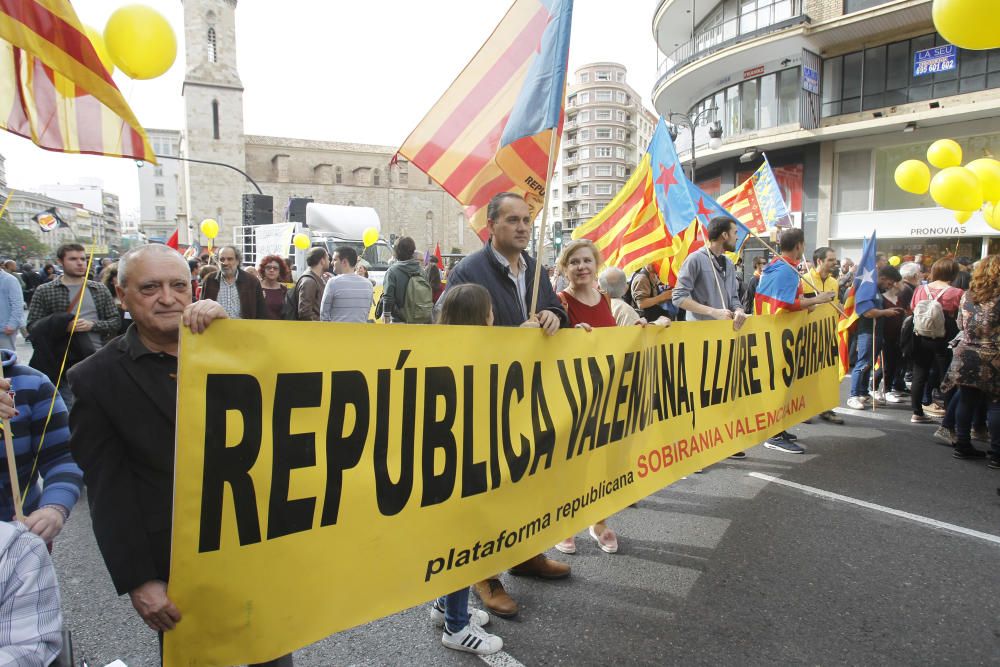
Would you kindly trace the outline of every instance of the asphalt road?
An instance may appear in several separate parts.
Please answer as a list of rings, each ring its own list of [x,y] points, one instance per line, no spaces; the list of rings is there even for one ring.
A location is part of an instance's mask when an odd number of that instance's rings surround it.
[[[556,557],[573,563],[573,577],[556,583],[507,578],[508,589],[523,607],[519,618],[509,621],[495,619],[489,628],[504,638],[505,652],[490,665],[781,665],[785,664],[944,665],[1000,664],[1000,543],[980,536],[958,533],[751,476],[759,473],[1000,537],[1000,472],[988,470],[982,462],[957,461],[930,437],[934,427],[909,425],[907,409],[891,406],[873,414],[846,414],[846,426],[802,425],[795,429],[809,453],[795,457],[756,446],[744,461],[729,460],[682,480],[616,515],[610,523],[620,534],[621,550],[617,555],[602,554],[585,534],[578,536],[578,555]],[[61,584],[66,624],[73,634],[78,657],[100,666],[119,658],[131,667],[158,664],[156,636],[139,621],[126,598],[117,598],[94,542],[85,501],[81,501],[56,544],[54,557]],[[424,605],[334,636],[295,653],[299,666],[368,665],[480,665],[479,658],[443,649]]]

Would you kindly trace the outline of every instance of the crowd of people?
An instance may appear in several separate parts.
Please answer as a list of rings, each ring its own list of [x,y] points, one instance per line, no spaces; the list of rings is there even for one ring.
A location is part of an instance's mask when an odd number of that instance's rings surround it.
[[[646,266],[629,278],[620,268],[602,266],[602,257],[591,241],[577,240],[565,245],[553,270],[538,285],[537,308],[532,307],[537,261],[526,252],[534,224],[527,204],[518,194],[500,193],[487,206],[489,242],[443,274],[433,257],[420,261],[412,238],[398,238],[379,301],[354,247],[312,248],[305,254],[306,268],[295,282],[285,257],[266,255],[253,267],[244,267],[239,247],[222,246],[215,257],[187,260],[166,245],[147,245],[131,250],[116,262],[105,260],[88,275],[85,248],[67,243],[56,253],[60,269],[48,280],[9,261],[0,274],[0,319],[3,323],[0,417],[9,418],[24,498],[24,521],[0,535],[0,570],[32,581],[32,593],[17,603],[37,610],[38,622],[15,624],[17,649],[0,647],[0,657],[13,656],[46,664],[59,651],[58,591],[47,550],[62,529],[85,485],[96,539],[117,593],[128,594],[137,613],[161,637],[183,619],[168,594],[176,403],[177,345],[181,326],[199,334],[220,318],[347,322],[386,322],[536,328],[549,335],[569,327],[660,326],[699,320],[728,320],[736,330],[756,315],[843,304],[847,290],[860,279],[852,262],[828,247],[816,248],[807,262],[802,230],[785,230],[773,259],[755,258],[748,281],[731,258],[737,239],[736,225],[729,217],[710,220],[705,247],[686,258],[673,285],[663,284],[656,266]],[[951,258],[938,259],[926,273],[923,264],[908,261],[895,268],[879,255],[876,268],[878,292],[852,334],[852,365],[848,409],[910,402],[913,424],[938,424],[933,436],[950,445],[955,459],[986,459],[988,467],[1000,470],[1000,256],[989,256],[966,268]],[[504,641],[483,629],[492,616],[515,617],[520,608],[496,574],[472,585],[486,610],[469,607],[469,587],[434,600],[429,611],[448,648],[484,655],[500,651]],[[514,576],[556,579],[571,575],[570,565],[539,554],[509,569]],[[607,516],[585,531],[599,550],[614,555],[622,546]],[[805,452],[794,433],[782,432],[766,440],[765,446],[791,455]],[[34,350],[29,366],[20,362],[14,350],[17,331],[26,329]],[[15,517],[12,489],[0,483],[0,509],[9,521]],[[577,553],[576,536],[568,536],[554,547],[564,555]],[[778,282],[794,286],[781,303],[771,298]],[[841,424],[841,415],[829,410],[815,417]],[[291,655],[263,664],[292,665]],[[992,438],[989,453],[972,445]]]

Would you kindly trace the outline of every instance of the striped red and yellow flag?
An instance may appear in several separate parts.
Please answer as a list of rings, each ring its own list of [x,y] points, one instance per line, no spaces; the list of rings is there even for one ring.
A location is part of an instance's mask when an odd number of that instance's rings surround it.
[[[616,266],[629,273],[661,260],[671,252],[669,235],[659,211],[654,191],[650,156],[647,152],[623,188],[601,212],[573,231],[573,239],[585,238],[591,240],[601,253],[607,266]]]
[[[766,223],[759,202],[754,184],[753,178],[749,178],[738,186],[720,197],[718,203],[747,227],[757,233],[766,231]]]
[[[524,195],[533,215],[542,207],[548,174],[550,148],[558,151],[558,137],[561,130],[570,27],[572,16],[572,0],[517,0],[481,49],[402,145],[396,158],[405,157],[464,205],[470,224],[481,238],[487,239],[486,206],[493,195],[506,191]]]
[[[146,134],[103,65],[68,0],[0,0],[0,128],[30,139],[40,147],[53,151],[95,154],[156,162]]]

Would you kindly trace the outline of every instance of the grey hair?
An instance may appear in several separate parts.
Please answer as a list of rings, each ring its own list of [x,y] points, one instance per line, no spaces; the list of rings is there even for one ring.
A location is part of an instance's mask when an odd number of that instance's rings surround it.
[[[187,274],[190,275],[190,269],[187,264],[182,255],[168,246],[160,244],[147,244],[132,249],[125,253],[118,261],[118,284],[123,287],[126,285],[128,265],[135,259],[141,256],[151,253],[155,255],[170,255],[175,257],[185,266]]]
[[[525,201],[521,195],[511,192],[501,192],[492,197],[488,204],[487,211],[487,220],[496,221],[498,217],[500,207],[505,199],[510,198],[516,198],[522,201]]]
[[[234,245],[224,245],[219,248],[219,253],[226,249],[230,249],[234,252],[235,258],[238,264],[242,264],[242,254],[241,249]]]
[[[628,285],[624,271],[616,267],[609,267],[599,274],[599,285],[603,291],[613,298],[622,298],[627,291]]]
[[[914,262],[906,262],[899,267],[899,272],[904,280],[908,280],[919,276],[922,270],[921,266]]]

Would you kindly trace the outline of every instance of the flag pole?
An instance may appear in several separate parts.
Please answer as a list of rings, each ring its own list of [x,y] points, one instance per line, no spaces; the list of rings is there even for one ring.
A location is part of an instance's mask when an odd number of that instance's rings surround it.
[[[3,417],[2,422],[4,434],[4,443],[14,504],[14,517],[16,521],[23,523],[25,519],[23,511],[17,468],[16,456],[12,440],[11,425],[9,419]],[[0,365],[0,378],[4,377],[3,369]]]
[[[556,158],[555,154],[560,127],[551,127],[551,133],[548,160],[546,171],[546,184],[540,226],[536,248],[535,266],[533,288],[530,310],[528,312],[529,318],[535,315],[537,311],[539,288],[541,276],[542,256],[547,224],[547,218],[550,195],[552,188],[552,177]]]
[[[876,410],[877,398],[878,393],[877,388],[875,385],[875,375],[874,368],[876,357],[876,347],[877,319],[873,318],[872,321],[872,363],[872,371],[871,375],[872,381],[872,393],[875,396],[871,396],[873,414]],[[885,375],[884,370],[883,366],[883,374]]]

